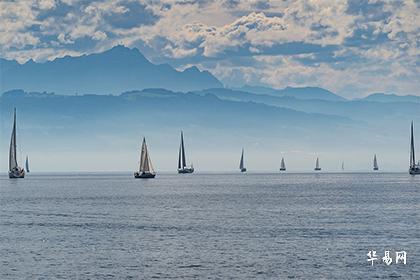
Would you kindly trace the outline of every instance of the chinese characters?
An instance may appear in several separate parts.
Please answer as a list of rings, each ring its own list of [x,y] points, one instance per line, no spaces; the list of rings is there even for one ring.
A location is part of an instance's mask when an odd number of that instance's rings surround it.
[[[380,259],[375,250],[372,250],[367,253],[368,258],[367,261],[371,263],[371,266],[373,266],[375,262],[382,260],[382,262],[388,266],[392,264],[393,260],[396,264],[402,263],[400,264],[406,264],[407,262],[407,255],[406,251],[396,251],[395,254],[395,258],[393,258],[394,254],[391,254],[391,250],[390,252],[389,250],[384,252],[384,256]]]

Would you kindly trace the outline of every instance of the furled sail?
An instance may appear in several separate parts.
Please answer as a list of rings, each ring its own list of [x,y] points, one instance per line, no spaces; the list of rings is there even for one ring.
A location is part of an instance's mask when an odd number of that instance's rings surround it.
[[[29,167],[29,165],[28,156],[26,156],[25,166],[27,174],[28,173],[30,172]]]
[[[14,118],[12,131],[10,144],[9,157],[9,171],[13,171],[12,170],[17,168],[18,167],[16,151],[16,108],[14,111]]]

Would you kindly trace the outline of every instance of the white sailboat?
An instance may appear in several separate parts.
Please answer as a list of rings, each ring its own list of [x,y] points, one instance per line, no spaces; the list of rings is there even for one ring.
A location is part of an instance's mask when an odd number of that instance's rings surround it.
[[[242,152],[239,166],[240,172],[246,172],[247,170],[244,165],[244,150],[242,147]]]
[[[286,171],[286,168],[284,158],[282,158],[281,161],[280,171]]]
[[[375,153],[373,161],[373,169],[374,171],[378,171],[379,169],[379,167],[377,161],[377,157]]]
[[[140,162],[139,171],[134,173],[134,177],[137,178],[154,178],[156,174],[153,167],[147,147],[146,141],[144,137],[141,149]]]
[[[181,174],[193,173],[194,172],[194,168],[192,164],[191,165],[190,167],[187,167],[186,162],[185,148],[184,145],[183,133],[181,130],[181,139],[179,151],[178,164],[178,173]]]
[[[8,175],[9,173],[9,178],[24,178],[25,174],[25,173],[24,169],[18,166],[17,159],[17,151],[16,136],[16,109],[14,109],[14,115],[13,126],[10,144],[9,157],[9,170]]]
[[[316,161],[316,165],[314,169],[316,171],[321,171],[321,168],[319,162],[319,158],[317,158]]]
[[[420,162],[416,163],[415,154],[414,136],[413,125],[413,121],[411,124],[411,134],[410,153],[410,161],[409,174],[414,175],[420,175]]]

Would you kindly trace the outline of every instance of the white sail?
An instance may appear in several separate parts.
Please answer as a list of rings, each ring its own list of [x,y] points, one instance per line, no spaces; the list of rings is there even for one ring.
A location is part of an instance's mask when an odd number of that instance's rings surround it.
[[[9,171],[11,171],[17,168],[18,168],[17,158],[16,151],[16,108],[14,111],[14,118],[12,131],[10,144],[9,157]]]
[[[244,150],[242,147],[242,152],[240,162],[239,169],[242,169],[240,170],[244,169]]]
[[[149,153],[147,147],[147,145],[144,137],[141,149],[140,164],[139,171],[142,173],[154,173],[153,165],[152,165]]]
[[[415,156],[414,137],[413,126],[413,121],[411,124],[411,137],[410,154],[410,168],[412,168],[414,167],[416,163]]]
[[[16,138],[16,109],[14,109],[13,125],[10,144],[9,155],[9,178],[24,178],[25,174],[24,170],[18,166],[17,159],[17,152],[16,145],[17,147]]]
[[[379,169],[378,166],[376,154],[374,155],[373,166],[374,170],[378,170]]]
[[[417,164],[416,162],[415,153],[414,134],[413,121],[411,124],[411,134],[410,153],[410,161],[409,174],[414,175],[419,175],[420,173],[420,160]]]
[[[186,160],[185,149],[183,137],[183,133],[181,130],[181,139],[179,151],[178,165],[178,169],[182,169],[186,168]]]

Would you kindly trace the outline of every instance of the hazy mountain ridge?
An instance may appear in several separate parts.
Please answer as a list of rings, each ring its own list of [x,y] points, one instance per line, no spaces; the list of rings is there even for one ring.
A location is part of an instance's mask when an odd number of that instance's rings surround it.
[[[149,112],[160,114],[159,109],[167,109],[168,105],[171,111],[175,111],[179,114],[186,112],[193,117],[192,110],[202,114],[204,110],[210,109],[209,115],[214,118],[223,113],[229,113],[236,114],[243,110],[244,116],[238,115],[236,117],[245,119],[250,118],[246,115],[252,115],[263,112],[264,114],[273,113],[282,113],[282,115],[292,121],[294,117],[310,118],[317,117],[327,120],[331,120],[331,116],[315,113],[307,113],[287,108],[282,108],[268,104],[254,102],[251,100],[227,100],[219,97],[215,94],[210,93],[199,94],[195,92],[174,92],[169,90],[156,88],[152,88],[139,91],[130,91],[122,93],[119,95],[96,95],[92,94],[80,95],[58,95],[53,93],[43,92],[26,92],[22,90],[15,90],[4,92],[0,100],[4,110],[6,107],[17,106],[24,110],[39,110],[39,106],[43,106],[43,112],[47,113],[50,108],[57,108],[58,106],[74,110],[75,116],[85,108],[89,107],[92,112],[100,112],[109,113],[108,109],[119,105],[123,105],[136,110],[140,109]],[[335,116],[339,120],[344,121],[346,118]],[[222,111],[226,108],[226,112]],[[146,102],[150,104],[142,103]]]
[[[399,166],[406,161],[406,155],[409,123],[406,117],[397,119],[395,114],[388,114],[391,122],[380,112],[386,112],[391,104],[367,101],[340,101],[304,100],[288,97],[265,96],[242,92],[246,100],[235,91],[224,89],[226,96],[221,95],[221,91],[177,92],[155,88],[138,91],[131,91],[116,95],[62,95],[45,92],[41,93],[15,90],[4,93],[0,98],[1,136],[1,151],[3,155],[8,150],[13,108],[18,108],[18,140],[23,142],[24,151],[30,155],[34,163],[38,157],[49,168],[54,168],[60,161],[77,171],[81,161],[89,168],[101,158],[101,165],[92,168],[96,169],[127,170],[137,165],[139,143],[142,136],[146,136],[150,143],[152,156],[160,168],[170,168],[177,163],[168,162],[168,157],[176,160],[180,130],[184,130],[187,138],[188,150],[195,158],[194,163],[206,170],[221,170],[215,163],[224,160],[225,168],[236,167],[238,154],[242,146],[261,162],[267,162],[267,168],[277,164],[269,161],[278,160],[279,153],[286,155],[294,154],[296,161],[303,156],[312,161],[314,151],[322,157],[321,163],[341,160],[347,152],[351,158],[358,155],[358,160],[370,160],[369,153],[377,152],[384,161],[383,153],[390,154],[389,147],[393,148],[392,160],[399,157]],[[277,99],[297,102],[304,108],[322,105],[329,107],[339,104],[351,104],[364,103],[379,107],[384,106],[377,114],[377,121],[363,121],[343,115],[329,114],[326,109],[323,113],[312,113],[265,103]],[[230,94],[236,94],[237,100],[227,100]],[[7,164],[7,156],[2,156],[4,168]],[[353,112],[365,112],[363,106]],[[252,100],[256,95],[264,100]]]
[[[268,94],[256,94],[244,91],[222,88],[217,88],[213,89],[207,89],[194,92],[197,94],[213,94],[222,99],[237,101],[254,102],[311,113],[317,113],[335,115],[341,116],[364,122],[369,122],[377,124],[389,125],[386,121],[390,122],[420,118],[420,103],[412,102],[404,96],[395,96],[392,98],[398,102],[387,102],[375,101],[367,99],[353,100],[348,100],[344,99],[336,101],[317,99],[303,99],[293,96],[279,96]]]
[[[384,102],[409,102],[420,103],[420,98],[419,96],[409,95],[386,94],[387,93],[373,93],[362,99],[363,100],[367,101]]]
[[[50,91],[62,94],[87,93],[104,94],[118,94],[124,91],[155,87],[161,87],[173,90],[180,90],[184,91],[202,89],[212,87],[222,87],[222,83],[207,71],[201,71],[196,67],[191,67],[179,72],[167,64],[156,65],[147,60],[137,49],[131,49],[121,46],[117,46],[102,53],[73,57],[67,56],[42,63],[37,63],[31,60],[23,64],[8,60],[0,59],[1,86],[2,92],[16,88],[20,88],[29,91]]]
[[[268,87],[258,86],[246,86],[248,85],[236,88],[232,88],[232,90],[242,91],[256,94],[267,95],[272,95],[280,97],[293,97],[298,99],[309,100],[316,100],[339,101],[345,101],[345,98],[325,89],[317,87],[291,87],[289,86],[283,89],[276,89]]]

